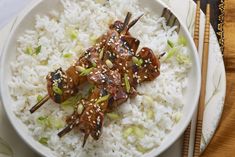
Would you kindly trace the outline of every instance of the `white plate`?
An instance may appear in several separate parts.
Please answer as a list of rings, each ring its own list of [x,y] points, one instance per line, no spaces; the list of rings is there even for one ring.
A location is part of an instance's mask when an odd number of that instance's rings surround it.
[[[217,66],[217,72],[220,72],[221,76],[220,82],[219,82],[216,94],[216,97],[213,96],[211,99],[211,102],[213,99],[213,106],[209,109],[214,111],[216,111],[211,113],[214,113],[209,115],[215,118],[210,119],[206,118],[205,120],[206,124],[211,122],[212,121],[215,125],[213,126],[209,125],[205,127],[205,124],[203,127],[203,131],[204,133],[208,131],[213,132],[210,134],[205,134],[206,138],[206,142],[207,144],[210,138],[211,138],[213,133],[220,118],[220,115],[222,111],[223,105],[223,99],[225,95],[225,78],[224,67],[220,50],[219,49],[218,43],[215,36],[214,32],[212,32],[211,37],[212,41],[210,45],[211,49],[210,48],[210,52],[212,48],[214,51],[214,55],[212,56],[213,60],[209,63],[212,67]],[[190,30],[192,30],[192,24],[194,21],[189,18],[193,19],[194,7],[193,3],[191,1],[187,2],[189,1],[176,0],[176,1],[169,3],[172,6],[174,6],[173,9],[177,14],[183,22],[184,23],[186,23],[186,21],[190,21],[192,22],[188,23],[189,27],[191,24]],[[176,157],[177,155],[176,151],[180,152],[180,150],[174,150],[174,152],[169,152],[161,156],[173,156],[169,154],[174,154]],[[186,7],[182,9],[183,8],[178,8],[176,7],[180,5],[174,5],[177,4],[183,4],[181,3],[185,4]],[[9,31],[10,31],[11,26],[12,28],[13,23],[12,23],[4,30]],[[217,57],[219,62],[214,62],[215,55],[217,56]],[[13,139],[11,139],[10,142],[12,146],[14,146],[15,143],[12,142]],[[210,88],[213,86],[209,86],[209,90],[207,91],[212,91],[213,88]],[[222,100],[219,102],[215,100],[217,98]],[[4,31],[5,37],[9,34],[6,32],[5,33]],[[183,14],[184,12],[188,12],[188,14]],[[174,145],[180,145],[179,141],[178,143]],[[19,22],[18,18],[15,23]],[[5,137],[6,139],[10,139],[9,137]],[[14,151],[18,149],[13,147],[14,149]],[[204,20],[204,18],[202,15],[202,20]],[[211,72],[209,72],[208,76],[209,74],[210,76]],[[0,136],[1,134],[1,128],[0,130]],[[20,150],[16,152],[20,153]],[[212,103],[209,103],[208,105],[212,104]],[[207,117],[208,114],[204,116]],[[217,63],[218,64],[213,64],[213,63]],[[218,80],[218,76],[214,76],[217,77]],[[20,154],[24,154],[23,152]],[[210,78],[209,78],[207,79],[212,79]],[[9,126],[6,127],[9,128]],[[192,10],[190,11],[187,10]],[[188,18],[185,17],[187,16]],[[212,70],[211,71],[215,71],[213,70]]]

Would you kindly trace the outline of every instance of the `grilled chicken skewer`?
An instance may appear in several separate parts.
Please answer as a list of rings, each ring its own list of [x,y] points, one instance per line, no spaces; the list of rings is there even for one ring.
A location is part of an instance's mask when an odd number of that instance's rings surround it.
[[[103,123],[105,113],[110,112],[129,98],[127,97],[134,97],[136,94],[136,89],[137,85],[143,82],[153,80],[160,74],[159,70],[160,64],[158,58],[153,53],[151,49],[144,47],[137,54],[137,50],[139,46],[139,40],[130,35],[129,30],[139,19],[141,16],[135,20],[129,23],[131,15],[129,12],[124,22],[117,21],[110,26],[110,30],[99,39],[100,42],[87,50],[85,54],[72,66],[67,70],[64,73],[61,68],[49,74],[47,78],[48,83],[47,87],[49,95],[45,97],[42,101],[35,105],[30,111],[32,113],[42,105],[46,101],[50,98],[56,102],[60,103],[75,95],[78,91],[78,87],[85,82],[88,82],[96,86],[92,93],[88,99],[84,99],[79,102],[78,103],[74,113],[68,118],[67,123],[68,123],[67,127],[57,134],[61,137],[76,127],[85,134],[84,138],[83,147],[90,134],[95,140],[98,140],[101,134]],[[82,106],[82,110],[78,111]]]

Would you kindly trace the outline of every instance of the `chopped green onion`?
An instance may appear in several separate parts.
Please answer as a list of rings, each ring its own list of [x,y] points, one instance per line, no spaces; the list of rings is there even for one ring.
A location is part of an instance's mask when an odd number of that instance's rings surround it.
[[[138,62],[138,58],[134,56],[133,55],[132,60],[136,65]]]
[[[113,64],[108,58],[105,62],[107,66],[111,69],[113,66]]]
[[[78,39],[77,38],[77,34],[75,32],[71,32],[70,37],[72,40]]]
[[[146,148],[139,144],[138,145],[137,143],[136,148],[139,152],[144,153],[148,152],[150,149]]]
[[[177,112],[173,114],[173,118],[176,123],[178,123],[180,120],[182,116],[182,113],[178,112]]]
[[[76,40],[78,35],[78,30],[74,29],[76,28],[68,27],[70,28],[66,28],[68,29],[66,30],[71,40]]]
[[[96,67],[97,65],[95,61],[93,61],[91,62],[93,67]]]
[[[68,106],[75,106],[78,101],[83,97],[79,94],[80,95],[78,95],[71,97],[62,103],[61,104],[61,105]]]
[[[133,126],[133,131],[134,135],[138,138],[143,138],[145,134],[145,129],[139,126]]]
[[[134,129],[131,127],[127,127],[129,128],[124,129],[123,134],[123,136],[126,140],[127,138],[127,137],[131,135],[132,134],[133,134]]]
[[[126,139],[128,136],[133,135],[139,139],[144,137],[145,133],[146,132],[144,128],[140,126],[129,126],[131,127],[127,127],[123,132],[123,137]]]
[[[102,60],[104,53],[104,48],[102,48],[99,55],[99,59]]]
[[[64,127],[65,124],[64,121],[63,121],[60,119],[53,116],[44,116],[46,117],[40,116],[42,117],[38,117],[37,120],[38,123],[46,127],[59,129],[63,127]]]
[[[139,59],[139,64],[137,65],[141,66],[143,63],[143,59]]]
[[[178,44],[181,45],[186,46],[187,45],[187,41],[185,37],[181,36],[178,38]]]
[[[80,72],[85,71],[83,70],[87,70],[83,67],[81,66],[76,66],[76,70]]]
[[[112,120],[117,120],[121,118],[120,115],[119,115],[116,113],[107,113],[107,117]]]
[[[85,76],[89,74],[93,69],[95,67],[90,67],[92,68],[86,68],[88,69],[83,68],[85,69],[81,71],[80,76]]]
[[[167,43],[172,49],[174,46],[174,45],[172,41],[168,40],[167,39]]]
[[[149,119],[153,119],[154,117],[154,111],[152,109],[148,109],[147,112],[147,118]]]
[[[71,58],[72,56],[72,54],[68,53],[67,53],[62,56],[65,58]]]
[[[34,53],[33,50],[34,49],[30,46],[31,47],[27,47],[25,51],[26,54],[31,55]]]
[[[43,96],[39,95],[37,97],[37,102],[40,102],[43,98]]]
[[[53,85],[52,90],[53,88],[53,91],[57,94],[62,95],[63,92],[62,91],[57,85]]]
[[[171,58],[172,57],[173,57],[177,50],[178,49],[174,47],[173,49],[172,47],[172,49],[168,51],[166,58],[166,60]]]
[[[190,58],[187,56],[182,54],[178,54],[176,57],[176,59],[178,62],[178,63],[182,64],[186,64],[190,63]]]
[[[138,58],[134,56],[133,58],[132,56],[132,59],[133,63],[140,67],[143,63],[143,59],[140,58],[139,60]]]
[[[39,46],[35,48],[35,49],[30,46],[26,48],[25,53],[29,55],[35,55],[33,54],[38,55],[41,51],[41,45],[39,45]]]
[[[41,45],[35,48],[35,54],[38,55],[41,51]]]
[[[48,65],[48,60],[44,60],[39,63],[42,65]]]
[[[124,78],[126,90],[129,94],[130,91],[130,84],[128,79],[128,75],[126,74],[125,73]]]
[[[45,137],[42,137],[38,140],[41,144],[46,145],[48,144],[48,141],[49,139]]]
[[[77,109],[77,113],[80,114],[83,112],[84,108],[85,107],[81,104],[79,104]]]
[[[99,98],[96,102],[98,104],[107,100],[108,100],[110,95],[109,94],[105,96]]]
[[[51,127],[58,129],[60,129],[64,127],[65,126],[65,122],[58,118],[51,116],[47,118],[49,119],[48,120],[49,122]]]
[[[141,101],[145,104],[152,105],[154,102],[153,98],[149,96],[145,95],[144,94],[143,101]]]
[[[47,116],[43,117],[42,116],[37,118],[37,123],[38,123],[42,125],[47,127],[51,127],[50,121],[49,121]]]

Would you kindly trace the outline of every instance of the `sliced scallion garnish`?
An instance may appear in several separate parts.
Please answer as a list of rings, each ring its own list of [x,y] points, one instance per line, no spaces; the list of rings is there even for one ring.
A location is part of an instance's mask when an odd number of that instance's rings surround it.
[[[133,63],[140,67],[143,63],[143,59],[142,58],[138,59],[138,58],[134,56],[133,58],[132,56],[132,59]]]
[[[148,109],[147,112],[147,118],[149,119],[153,119],[154,117],[154,111],[152,109]]]
[[[170,49],[167,54],[166,59],[166,60],[171,58],[172,57],[173,57],[177,50],[177,48],[175,47],[171,49]]]
[[[48,116],[42,116],[38,117],[36,121],[38,121],[36,122],[44,126],[49,127],[51,126],[49,119],[48,121]]]
[[[39,142],[40,143],[44,145],[47,145],[48,144],[48,140],[50,140],[46,137],[42,137],[38,140]]]
[[[70,28],[66,28],[68,29],[66,30],[71,40],[76,40],[78,35],[78,30],[72,27],[68,27]]]
[[[98,66],[97,65],[95,61],[92,61],[92,66],[94,67]]]
[[[37,102],[40,102],[43,98],[43,96],[39,95],[37,97]]]
[[[99,98],[96,102],[98,104],[107,100],[108,100],[110,95],[109,94],[105,96]]]
[[[132,134],[133,134],[134,129],[131,127],[127,127],[129,128],[124,129],[123,134],[124,139],[128,139],[126,138],[131,135]]]
[[[190,63],[190,59],[187,55],[181,54],[177,54],[176,59],[178,62],[178,63],[182,64],[186,64]]]
[[[35,48],[34,48],[30,46],[26,48],[25,53],[29,55],[38,55],[41,51],[41,47],[43,46],[40,45],[38,46]]]
[[[40,61],[40,64],[43,65],[48,65],[48,60],[44,60]]]
[[[54,116],[50,116],[49,118],[48,116],[48,121],[50,122],[50,126],[53,128],[58,129],[63,128],[65,126],[65,122],[61,119]]]
[[[178,44],[181,45],[186,46],[187,45],[187,41],[185,37],[181,36],[178,38]]]
[[[33,48],[30,46],[26,48],[25,53],[29,55],[32,55],[33,53]]]
[[[137,143],[136,148],[139,152],[144,153],[148,152],[150,149],[146,148],[139,144],[138,145]]]
[[[102,48],[99,54],[99,59],[102,60],[104,53],[104,48]]]
[[[41,51],[41,45],[35,48],[35,54],[38,55]]]
[[[95,67],[90,67],[92,68],[86,68],[88,69],[84,68],[85,69],[81,71],[80,76],[85,76],[89,74],[93,69]]]
[[[71,58],[72,56],[72,54],[68,53],[67,53],[62,56],[65,58]]]
[[[167,39],[167,43],[172,49],[174,47],[174,43],[172,41],[168,40]]]
[[[130,84],[128,79],[128,75],[126,73],[124,76],[125,85],[127,93],[131,92],[130,91]]]
[[[62,95],[63,92],[62,91],[57,85],[53,85],[52,90],[53,88],[53,91],[57,94]]]

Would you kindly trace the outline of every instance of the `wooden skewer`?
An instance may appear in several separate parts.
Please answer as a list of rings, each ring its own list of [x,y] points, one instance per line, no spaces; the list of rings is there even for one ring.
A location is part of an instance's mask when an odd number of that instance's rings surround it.
[[[194,152],[193,157],[199,157],[200,153],[200,146],[201,142],[202,130],[203,118],[205,101],[206,89],[207,74],[208,62],[209,45],[210,29],[210,4],[207,4],[206,13],[206,20],[204,36],[203,50],[202,61],[202,74],[201,91],[199,101],[197,119],[196,128],[195,141],[194,148]]]
[[[141,14],[139,17],[134,20],[129,23],[131,24],[129,24],[126,32],[128,32],[130,28],[134,26],[144,14]]]
[[[129,24],[132,14],[129,12],[128,12],[125,19],[123,24],[123,28],[120,28],[119,33],[124,32],[126,33],[125,29],[126,31],[128,27],[128,23]]]
[[[198,50],[199,44],[199,36],[200,20],[200,0],[197,0],[196,14],[195,19],[194,35],[194,42],[197,50]],[[188,157],[189,151],[189,144],[190,138],[191,126],[191,122],[190,122],[187,128],[184,133],[183,142],[183,147],[182,156],[184,157]]]
[[[49,97],[47,94],[44,98],[35,105],[30,109],[30,113],[33,113],[38,109],[47,101],[48,101]]]
[[[76,125],[76,123],[74,122],[68,125],[61,131],[57,134],[60,138],[62,137],[73,129]]]

